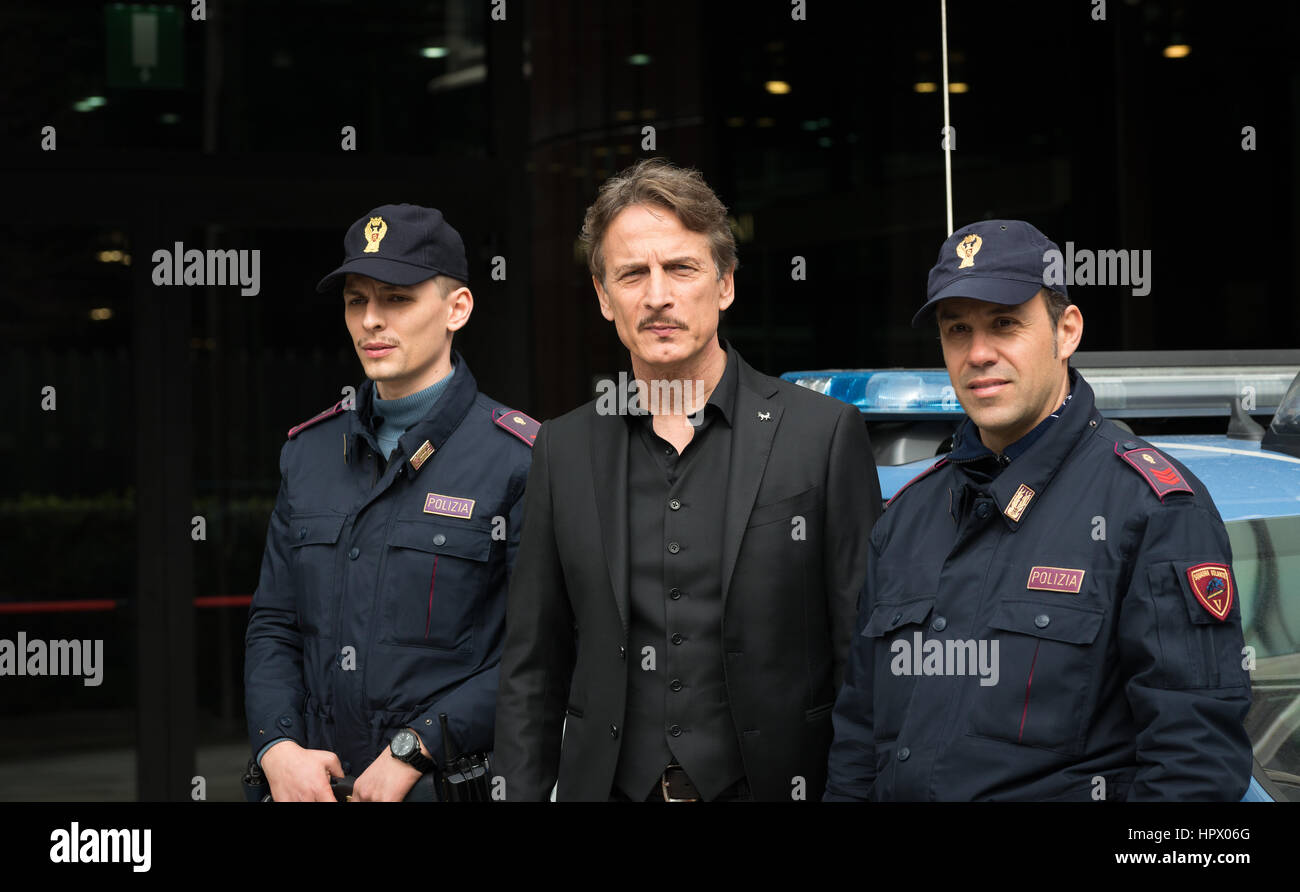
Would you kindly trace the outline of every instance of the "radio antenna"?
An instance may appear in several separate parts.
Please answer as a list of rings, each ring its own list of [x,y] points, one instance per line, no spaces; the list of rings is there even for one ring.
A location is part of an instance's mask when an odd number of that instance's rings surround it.
[[[941,12],[942,81],[944,127],[943,132],[943,141],[945,173],[947,234],[951,235],[953,231],[953,201],[951,156],[954,140],[950,125],[948,60],[946,0],[940,0]]]

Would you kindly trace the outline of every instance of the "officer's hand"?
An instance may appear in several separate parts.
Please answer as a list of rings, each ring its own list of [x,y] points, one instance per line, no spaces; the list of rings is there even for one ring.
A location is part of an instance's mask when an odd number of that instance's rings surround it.
[[[394,802],[401,802],[422,774],[418,769],[394,757],[386,746],[380,754],[355,781],[351,801]]]
[[[329,777],[342,777],[344,773],[338,756],[329,751],[306,749],[292,740],[286,740],[268,749],[261,761],[262,770],[271,789],[272,800],[279,802],[300,801],[334,802],[335,798],[329,784]]]

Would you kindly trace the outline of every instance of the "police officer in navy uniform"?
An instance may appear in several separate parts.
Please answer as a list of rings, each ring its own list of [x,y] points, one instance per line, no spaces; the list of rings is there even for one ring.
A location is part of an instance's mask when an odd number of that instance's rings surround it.
[[[1082,336],[1082,316],[1065,291],[1045,288],[1052,241],[1024,221],[994,220],[969,225],[948,237],[930,274],[927,301],[912,324],[937,318],[943,354],[956,396],[968,414],[955,436],[953,451],[894,495],[874,529],[851,659],[833,714],[834,738],[829,761],[828,800],[1239,800],[1249,785],[1253,752],[1243,724],[1251,699],[1228,535],[1204,486],[1180,464],[1098,414],[1091,387],[1067,365]]]
[[[507,587],[516,549],[536,421],[479,393],[469,367],[451,345],[452,335],[466,324],[473,308],[464,243],[438,210],[404,204],[380,206],[351,225],[344,240],[345,262],[317,285],[322,293],[342,284],[343,316],[367,377],[354,396],[291,429],[280,456],[281,480],[246,636],[246,710],[251,744],[276,800],[333,801],[328,778],[354,774],[353,800],[433,799],[435,771],[444,761],[439,716],[446,713],[452,742],[461,753],[490,750]]]

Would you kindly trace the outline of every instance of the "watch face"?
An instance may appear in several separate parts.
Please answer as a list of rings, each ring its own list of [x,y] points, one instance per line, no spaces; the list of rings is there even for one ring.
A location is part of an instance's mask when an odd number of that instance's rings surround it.
[[[415,738],[414,734],[409,731],[401,731],[394,737],[390,748],[394,755],[400,759],[408,756],[416,749]]]

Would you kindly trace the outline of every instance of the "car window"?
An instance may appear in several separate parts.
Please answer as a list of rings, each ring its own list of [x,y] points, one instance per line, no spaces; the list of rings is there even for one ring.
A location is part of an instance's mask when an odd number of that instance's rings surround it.
[[[1233,552],[1233,574],[1238,585],[1245,643],[1253,649],[1254,667],[1251,673],[1254,701],[1245,724],[1254,746],[1256,759],[1280,791],[1292,800],[1300,801],[1300,516],[1279,517],[1234,521],[1227,524]]]

